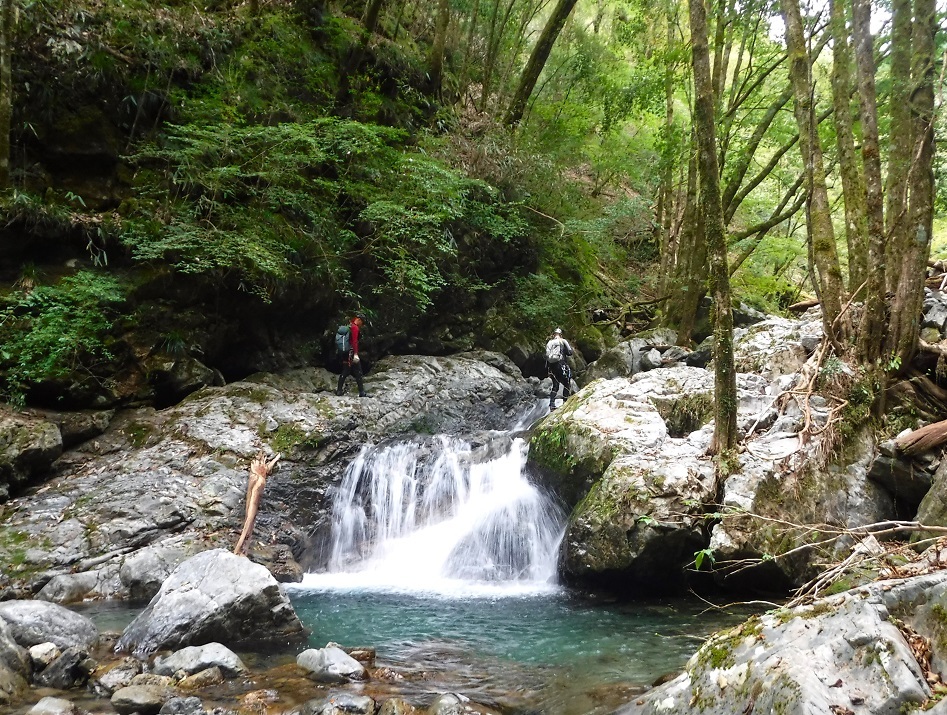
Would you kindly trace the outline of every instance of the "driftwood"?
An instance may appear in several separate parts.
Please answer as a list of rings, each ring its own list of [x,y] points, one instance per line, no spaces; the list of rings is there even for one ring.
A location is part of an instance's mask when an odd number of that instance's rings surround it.
[[[787,307],[787,310],[794,312],[803,312],[812,307],[819,305],[819,300],[814,298],[795,303]]]
[[[251,462],[246,497],[246,511],[243,529],[235,547],[233,553],[238,554],[242,553],[248,541],[252,534],[261,499],[267,478],[280,458],[279,453],[268,463],[263,452],[259,452]]]
[[[947,420],[943,420],[913,431],[898,439],[895,444],[899,452],[906,456],[914,456],[933,449],[947,443]]]

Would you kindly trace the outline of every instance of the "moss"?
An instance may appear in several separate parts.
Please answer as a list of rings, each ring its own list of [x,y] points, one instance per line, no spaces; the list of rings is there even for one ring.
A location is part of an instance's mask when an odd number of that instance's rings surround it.
[[[280,426],[266,436],[272,449],[278,453],[289,453],[297,447],[305,442],[309,436],[304,430],[293,424],[285,424]]]
[[[680,394],[671,399],[652,399],[652,402],[666,424],[669,435],[673,437],[683,437],[698,429],[711,420],[713,413],[713,393],[708,391]]]
[[[146,446],[154,432],[154,427],[150,424],[136,421],[128,424],[122,431],[128,440],[134,447],[139,448]]]

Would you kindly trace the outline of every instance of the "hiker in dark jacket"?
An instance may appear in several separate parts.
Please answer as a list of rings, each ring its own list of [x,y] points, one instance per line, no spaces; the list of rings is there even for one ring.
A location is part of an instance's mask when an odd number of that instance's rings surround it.
[[[549,398],[549,410],[556,409],[555,401],[561,383],[563,390],[562,396],[564,402],[571,394],[571,370],[567,359],[575,353],[567,340],[562,337],[562,328],[556,328],[546,345],[546,364],[548,373],[552,381],[552,385]]]
[[[346,379],[349,374],[353,376],[357,384],[359,397],[367,397],[363,383],[363,374],[359,352],[359,343],[360,329],[364,324],[365,318],[362,313],[356,313],[351,320],[349,328],[349,346],[347,351],[339,355],[342,362],[342,371],[339,378],[336,394],[342,396]]]

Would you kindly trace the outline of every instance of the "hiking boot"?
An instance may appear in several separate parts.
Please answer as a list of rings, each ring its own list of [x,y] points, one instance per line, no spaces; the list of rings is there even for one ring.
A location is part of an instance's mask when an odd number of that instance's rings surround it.
[[[366,392],[362,391],[363,392],[360,392],[358,396],[361,398],[364,398],[369,396]]]
[[[342,396],[343,394],[343,389],[340,387],[339,389],[338,387],[335,393],[338,396]]]
[[[550,411],[557,409],[556,405],[554,403],[550,403],[549,408]]]

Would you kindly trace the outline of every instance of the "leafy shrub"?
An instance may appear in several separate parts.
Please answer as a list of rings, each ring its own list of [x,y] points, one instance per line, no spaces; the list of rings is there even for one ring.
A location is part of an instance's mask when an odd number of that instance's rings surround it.
[[[76,370],[92,371],[100,362],[113,358],[108,349],[108,335],[117,306],[125,300],[123,286],[113,276],[89,271],[82,271],[73,276],[64,278],[56,286],[40,286],[28,291],[18,290],[5,297],[0,306],[0,391],[13,402],[22,403],[26,392],[32,385],[48,380],[64,378]]]
[[[383,278],[387,288],[401,292],[423,309],[430,305],[432,295],[451,280],[451,262],[459,250],[452,234],[457,225],[504,242],[525,233],[525,224],[511,205],[503,204],[494,188],[449,169],[434,159],[398,146],[404,135],[396,129],[325,117],[307,123],[285,123],[272,126],[181,126],[172,128],[163,144],[150,146],[136,156],[144,186],[142,210],[127,221],[121,238],[138,261],[166,260],[180,272],[207,275],[222,282],[236,278],[241,286],[265,298],[285,284],[307,282],[342,292],[347,289],[348,263],[358,261]]]

